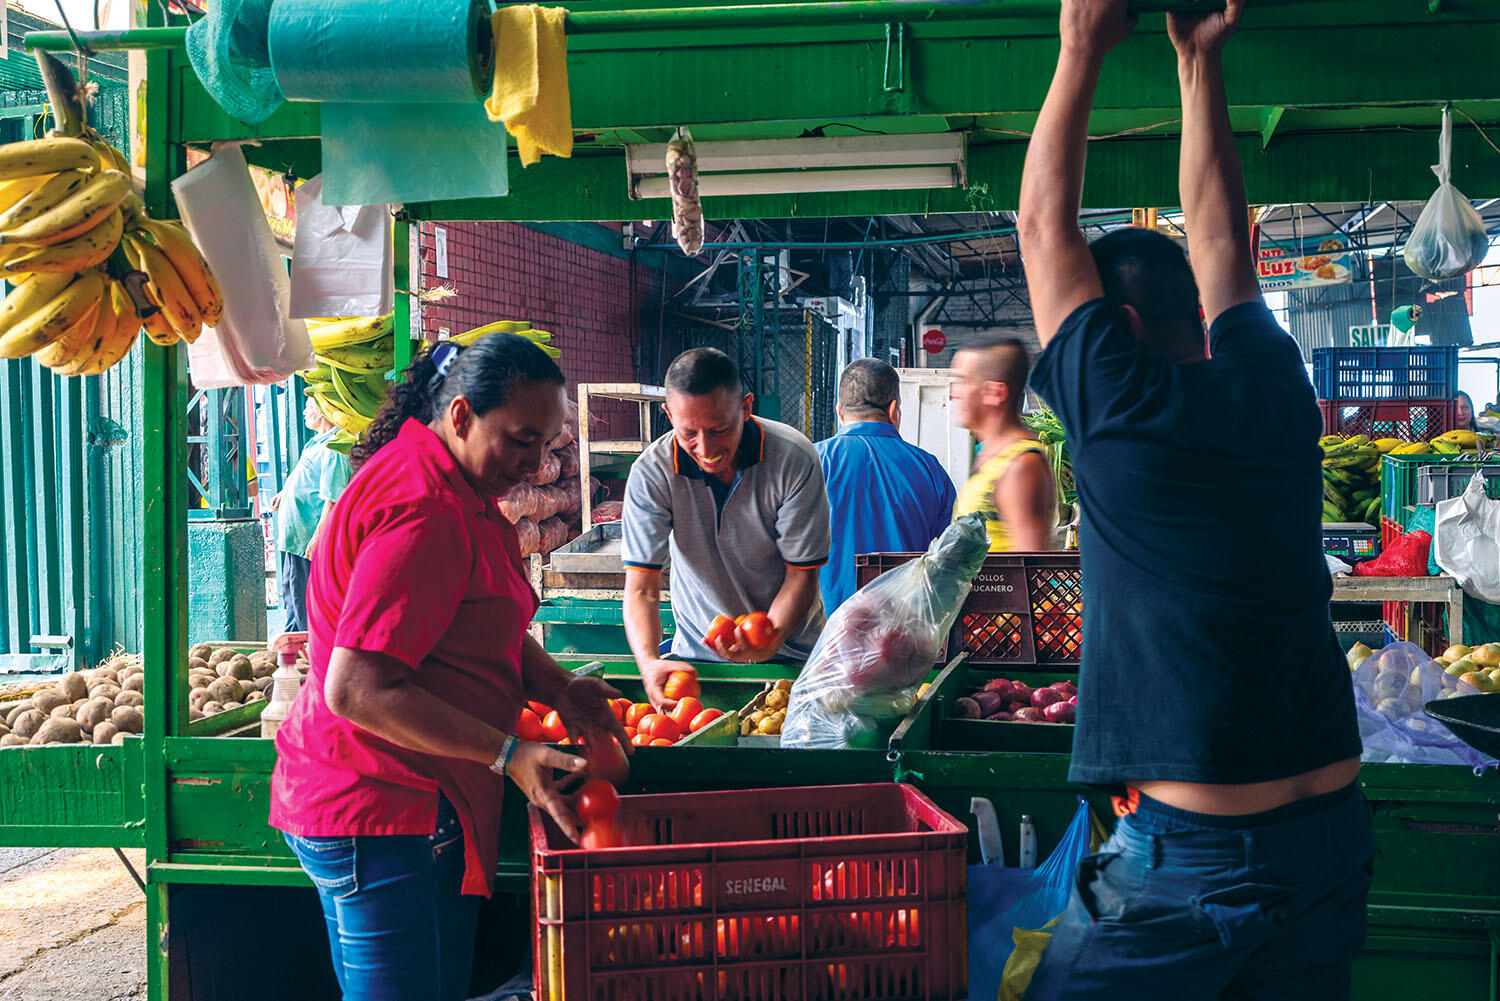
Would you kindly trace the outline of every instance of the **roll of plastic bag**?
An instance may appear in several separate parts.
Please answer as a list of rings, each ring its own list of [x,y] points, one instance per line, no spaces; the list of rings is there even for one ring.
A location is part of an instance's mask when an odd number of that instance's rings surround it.
[[[313,364],[312,349],[304,320],[289,317],[290,281],[278,247],[264,215],[242,152],[234,143],[217,146],[209,159],[171,182],[182,221],[218,280],[225,303],[223,317],[214,331],[227,364],[248,383],[274,383]]]
[[[392,218],[388,205],[336,206],[325,204],[322,198],[322,176],[304,182],[295,192],[297,226],[291,273],[291,316],[302,318],[362,316],[380,316],[393,311],[393,265]]]

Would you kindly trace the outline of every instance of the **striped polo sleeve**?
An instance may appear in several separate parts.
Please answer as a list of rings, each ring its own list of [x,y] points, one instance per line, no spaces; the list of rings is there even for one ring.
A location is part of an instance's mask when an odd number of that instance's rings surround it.
[[[658,571],[664,567],[669,553],[669,540],[673,522],[669,475],[659,461],[659,448],[647,449],[632,466],[627,482],[622,514],[622,563],[629,568]]]

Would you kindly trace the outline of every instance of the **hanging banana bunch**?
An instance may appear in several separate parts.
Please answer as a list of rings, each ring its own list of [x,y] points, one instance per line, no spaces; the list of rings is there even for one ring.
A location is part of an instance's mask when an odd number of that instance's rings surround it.
[[[61,375],[99,374],[126,357],[143,325],[154,342],[165,345],[196,339],[203,326],[218,322],[223,302],[211,272],[179,223],[149,219],[133,189],[125,155],[88,129],[83,138],[58,135],[0,146],[0,275],[13,287],[0,306],[0,358],[36,357],[39,362]],[[142,296],[132,298],[127,286],[141,281]]]
[[[377,413],[388,391],[387,376],[395,367],[393,316],[357,317],[307,321],[316,365],[301,374],[307,383],[306,393],[329,421],[344,434],[357,435],[363,432]],[[493,332],[513,333],[532,341],[553,358],[560,356],[560,351],[550,346],[551,333],[533,329],[527,321],[503,320],[476,328],[450,338],[450,342],[465,347]]]

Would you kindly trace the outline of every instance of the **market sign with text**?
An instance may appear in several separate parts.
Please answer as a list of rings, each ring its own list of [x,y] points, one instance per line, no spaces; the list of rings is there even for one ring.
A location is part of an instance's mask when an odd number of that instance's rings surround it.
[[[1333,238],[1308,241],[1299,248],[1295,243],[1277,244],[1262,242],[1259,248],[1257,265],[1260,284],[1263,291],[1352,283],[1354,258],[1343,241]]]

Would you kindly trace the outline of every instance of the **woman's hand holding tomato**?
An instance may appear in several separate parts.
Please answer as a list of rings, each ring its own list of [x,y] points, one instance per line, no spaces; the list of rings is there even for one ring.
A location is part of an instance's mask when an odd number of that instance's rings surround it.
[[[620,692],[597,678],[590,676],[574,677],[555,698],[555,709],[568,735],[597,747],[606,739],[615,740],[622,744],[628,743],[623,724],[611,702],[622,697]]]
[[[554,776],[555,770],[562,770],[572,776],[582,771],[587,765],[586,759],[537,742],[521,741],[516,745],[507,769],[507,775],[530,801],[549,814],[567,837],[576,842],[581,835],[581,828],[577,817],[559,792],[558,781]]]

